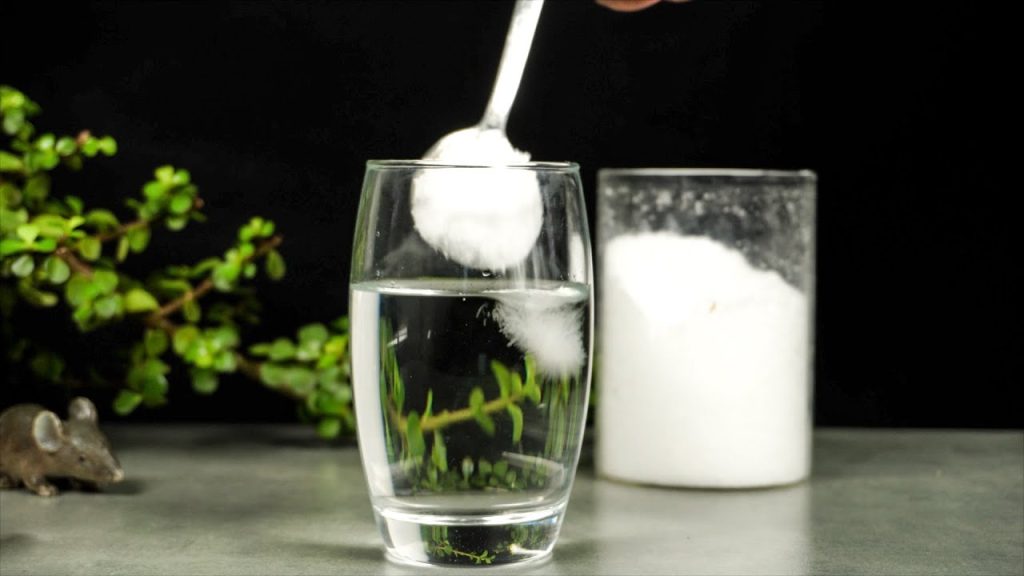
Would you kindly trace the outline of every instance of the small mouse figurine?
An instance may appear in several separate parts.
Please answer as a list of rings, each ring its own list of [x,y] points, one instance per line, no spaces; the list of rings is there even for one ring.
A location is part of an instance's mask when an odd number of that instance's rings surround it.
[[[87,398],[77,397],[69,404],[69,419],[63,423],[54,413],[34,404],[21,404],[13,406],[0,414],[0,488],[14,488],[20,482],[40,496],[52,496],[58,493],[57,488],[46,480],[47,477],[65,477],[79,483],[96,485],[121,482],[124,476],[121,466],[112,453],[107,439],[97,426],[98,417],[95,406]]]

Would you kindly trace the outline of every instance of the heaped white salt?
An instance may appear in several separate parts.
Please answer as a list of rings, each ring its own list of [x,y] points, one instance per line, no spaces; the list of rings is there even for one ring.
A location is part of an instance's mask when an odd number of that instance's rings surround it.
[[[745,487],[783,484],[804,478],[809,468],[810,411],[808,298],[773,271],[754,269],[742,254],[710,239],[663,232],[619,236],[604,247],[601,300],[600,401],[598,405],[598,469],[609,477],[657,484],[708,487]]]
[[[411,209],[415,227],[426,243],[460,265],[474,269],[504,270],[522,263],[535,245],[541,229],[543,210],[537,175],[529,170],[502,167],[529,162],[530,154],[514,149],[501,131],[469,129],[457,132],[445,138],[443,147],[432,150],[424,159],[434,161],[475,167],[456,169],[424,169],[413,179]]]

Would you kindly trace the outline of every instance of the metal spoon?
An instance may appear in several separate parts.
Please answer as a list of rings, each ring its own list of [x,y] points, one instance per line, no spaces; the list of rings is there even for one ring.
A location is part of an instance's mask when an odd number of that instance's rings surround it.
[[[507,151],[502,155],[502,147],[515,152],[505,133],[508,116],[516,95],[543,5],[543,0],[517,0],[513,13],[497,75],[491,96],[480,124],[447,134],[435,143],[423,157],[428,160],[458,160],[464,157],[479,158],[491,149],[498,155],[507,156]],[[499,164],[509,158],[493,158]],[[485,150],[479,149],[483,143]]]

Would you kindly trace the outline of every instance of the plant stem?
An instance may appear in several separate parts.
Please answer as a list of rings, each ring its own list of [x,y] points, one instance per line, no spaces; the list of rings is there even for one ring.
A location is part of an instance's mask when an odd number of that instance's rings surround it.
[[[96,235],[101,242],[106,242],[117,239],[135,229],[147,227],[160,219],[158,218],[142,218],[123,224],[112,231]],[[199,197],[195,197],[193,204],[193,210],[200,210],[204,205],[204,201]]]
[[[87,278],[92,278],[93,271],[91,267],[77,258],[71,250],[67,246],[61,245],[53,253],[62,260],[75,272]]]
[[[420,428],[424,433],[447,427],[454,424],[474,420],[474,414],[471,408],[468,407],[453,411],[445,410],[438,414],[429,416],[420,420]],[[527,397],[523,394],[517,394],[502,398],[500,397],[483,404],[482,411],[487,414],[491,414],[504,410],[510,405],[519,403]],[[399,432],[405,433],[407,429],[407,419],[398,415],[397,419]]]
[[[235,351],[234,354],[237,371],[249,378],[258,382],[262,381],[260,370],[261,363],[250,359],[240,352]],[[164,331],[168,336],[173,337],[174,333],[179,329],[178,325],[164,317],[150,315],[144,321],[146,326]],[[306,400],[305,396],[297,393],[293,390],[286,387],[267,387],[283,395],[295,400]]]
[[[104,243],[118,238],[126,234],[132,230],[145,227],[151,224],[154,221],[151,219],[139,219],[121,225],[112,231],[97,235],[97,239]]]
[[[214,288],[212,277],[207,277],[195,288],[186,292],[180,296],[166,303],[150,314],[150,318],[156,319],[165,318],[181,309],[188,302],[200,298]],[[264,256],[282,243],[283,239],[281,235],[276,235],[261,243],[251,256],[243,260],[243,264]]]

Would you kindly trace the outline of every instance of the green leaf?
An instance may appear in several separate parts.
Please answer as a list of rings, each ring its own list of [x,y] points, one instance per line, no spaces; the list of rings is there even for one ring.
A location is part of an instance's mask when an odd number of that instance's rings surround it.
[[[237,366],[235,354],[228,350],[223,350],[214,357],[213,368],[215,371],[223,373],[234,372]]]
[[[522,394],[523,388],[523,383],[521,378],[519,374],[515,372],[510,373],[511,379],[511,388],[512,394],[518,396]]]
[[[109,294],[114,291],[118,284],[118,278],[115,272],[103,269],[96,269],[94,271],[92,280],[96,285],[101,294]]]
[[[25,115],[23,111],[19,109],[12,109],[12,110],[5,112],[3,116],[3,131],[9,135],[14,135],[20,130],[25,123]]]
[[[480,475],[485,477],[491,475],[492,471],[492,464],[488,460],[484,458],[480,458],[478,462],[478,471]]]
[[[0,151],[0,172],[21,172],[24,168],[24,164],[21,158],[5,151]]]
[[[493,475],[502,478],[505,476],[508,470],[508,462],[505,460],[499,460],[493,464]]]
[[[95,261],[101,256],[102,246],[100,240],[94,236],[87,236],[79,241],[77,248],[83,258],[89,261]]]
[[[56,141],[56,137],[51,133],[46,133],[39,136],[36,141],[36,148],[43,150],[51,150],[55,147]]]
[[[90,158],[95,157],[99,149],[99,141],[93,137],[89,137],[81,144],[80,149],[83,155]]]
[[[149,243],[151,236],[151,232],[148,226],[142,226],[144,227],[134,228],[127,233],[127,236],[132,253],[139,253],[145,250]]]
[[[310,369],[299,366],[291,366],[288,370],[288,380],[287,384],[289,388],[299,395],[304,396],[310,393],[315,389],[316,383],[316,374]]]
[[[434,443],[431,455],[431,460],[440,472],[447,472],[448,469],[447,454],[446,446],[441,432],[436,430],[434,433]]]
[[[150,329],[146,331],[144,338],[144,346],[148,355],[154,357],[159,356],[165,352],[169,344],[167,335],[163,330],[157,329]]]
[[[426,404],[424,411],[424,418],[428,417],[432,414],[433,394],[432,389],[428,389]]]
[[[142,393],[144,402],[148,405],[158,405],[162,403],[168,388],[168,383],[165,375],[169,372],[169,366],[157,358],[148,358],[143,362],[133,365],[128,372],[127,381],[131,388]]]
[[[237,329],[230,325],[225,325],[212,329],[206,331],[214,346],[219,350],[228,349],[236,347],[240,340]]]
[[[68,280],[70,276],[70,267],[61,258],[51,255],[44,260],[43,265],[44,272],[48,281],[53,284],[61,284]]]
[[[198,323],[202,316],[202,311],[200,306],[196,300],[187,300],[182,307],[182,314],[186,321],[192,323]]]
[[[80,329],[84,330],[88,327],[87,324],[93,317],[93,309],[90,302],[86,302],[74,309],[72,317]]]
[[[265,266],[265,271],[268,277],[273,280],[280,280],[286,273],[286,267],[284,259],[277,250],[271,250],[267,254],[264,266]]]
[[[129,390],[121,390],[115,399],[113,406],[116,413],[122,416],[128,415],[136,409],[142,401],[142,395],[136,392]]]
[[[317,433],[321,438],[328,439],[332,439],[337,437],[340,435],[342,428],[342,423],[340,419],[335,417],[328,417],[320,420],[317,425]]]
[[[269,237],[273,234],[275,230],[275,226],[274,222],[268,220],[264,221],[260,229],[259,234],[263,237]]]
[[[78,216],[82,213],[84,206],[83,202],[78,196],[68,195],[63,199],[74,215]],[[85,222],[84,218],[79,217],[76,224],[70,227],[74,228]]]
[[[339,358],[344,357],[348,341],[348,335],[337,335],[329,338],[324,345],[324,353],[333,355]]]
[[[250,346],[248,350],[250,355],[261,357],[265,357],[269,355],[272,346],[268,343],[258,343]]]
[[[49,213],[45,213],[34,216],[31,223],[37,227],[39,235],[44,237],[58,239],[64,236],[66,227],[66,222],[64,218],[58,215]]]
[[[514,404],[510,404],[505,408],[511,418],[513,426],[512,437],[512,441],[516,443],[520,442],[523,430],[523,413],[520,407]]]
[[[30,363],[30,367],[35,377],[46,382],[56,383],[60,383],[65,366],[64,360],[59,356],[51,352],[44,351],[33,355]]]
[[[163,197],[167,190],[167,186],[163,183],[159,181],[148,181],[143,188],[143,195],[150,200],[157,200]]]
[[[21,278],[27,277],[33,272],[35,265],[33,257],[28,254],[23,254],[16,259],[11,266],[11,270],[14,275]]]
[[[85,223],[100,229],[105,230],[116,228],[120,226],[120,222],[114,214],[108,210],[102,209],[92,209],[84,215],[85,219]]]
[[[154,170],[154,175],[159,182],[166,184],[172,185],[175,172],[174,167],[170,165],[163,165]]]
[[[469,406],[471,411],[475,414],[482,413],[485,400],[484,393],[480,387],[476,387],[471,390],[469,398]]]
[[[420,419],[417,411],[411,411],[406,420],[406,433],[409,452],[410,456],[417,459],[422,457],[425,452],[425,440],[420,425]]]
[[[130,313],[145,312],[155,310],[159,308],[159,304],[155,297],[145,290],[140,288],[135,288],[128,291],[124,297],[125,310]]]
[[[318,347],[321,345],[328,339],[329,335],[327,328],[323,324],[317,323],[313,323],[302,327],[298,332],[299,343],[305,343],[310,342],[315,343]]]
[[[173,339],[173,347],[175,352],[180,356],[185,354],[193,342],[200,336],[200,331],[194,326],[188,325],[180,328],[174,332]]]
[[[539,386],[534,383],[532,386],[528,385],[524,385],[523,390],[524,395],[531,400],[534,405],[538,405],[541,400],[541,391]]]
[[[74,139],[65,136],[56,141],[55,150],[60,156],[68,156],[72,154],[78,149]]]
[[[65,297],[70,305],[76,308],[91,301],[100,293],[99,288],[96,283],[82,275],[73,275],[65,287]]]
[[[186,226],[188,221],[187,217],[181,216],[173,216],[167,218],[165,222],[165,227],[172,231],[177,231],[181,230]]]
[[[193,369],[191,372],[192,382],[192,386],[195,391],[200,394],[207,395],[213,394],[217,390],[219,382],[218,376],[214,371],[201,369]]]
[[[491,369],[502,391],[502,396],[505,397],[510,389],[510,372],[507,367],[497,360],[492,360],[490,364]]]
[[[30,278],[25,278],[17,283],[17,289],[19,294],[25,301],[34,306],[43,307],[51,307],[58,303],[59,299],[55,294],[39,290],[32,284]]]
[[[116,253],[116,259],[118,262],[122,262],[126,259],[129,252],[130,246],[130,242],[128,236],[122,236],[118,241]]]
[[[25,250],[28,246],[21,240],[12,238],[5,238],[0,241],[0,257],[5,257]]]
[[[32,224],[23,224],[17,228],[16,234],[24,243],[29,244],[33,243],[38,236],[40,231],[38,227]]]
[[[119,314],[123,311],[123,300],[120,294],[111,294],[98,298],[93,305],[96,315],[102,319],[109,319]]]
[[[260,378],[268,387],[275,388],[285,384],[288,378],[288,369],[283,366],[269,362],[265,362],[260,365]]]
[[[40,238],[32,246],[33,251],[43,253],[50,253],[57,249],[57,242],[52,238]]]
[[[98,149],[106,156],[114,156],[117,152],[117,143],[111,136],[105,136],[98,140]]]
[[[270,360],[277,362],[287,360],[294,358],[296,351],[295,347],[291,341],[285,338],[279,338],[272,342],[269,354]]]
[[[191,181],[191,176],[189,171],[184,169],[180,169],[175,171],[171,179],[171,183],[176,186],[183,186],[188,185]]]
[[[474,418],[485,434],[492,437],[495,433],[495,424],[490,415],[482,411],[474,414]]]
[[[217,266],[214,270],[212,276],[212,280],[215,288],[221,291],[229,291],[231,290],[241,271],[240,266],[234,262],[226,262]]]
[[[173,196],[169,205],[169,209],[171,213],[180,215],[188,212],[191,208],[193,204],[193,199],[185,193],[178,193]]]

